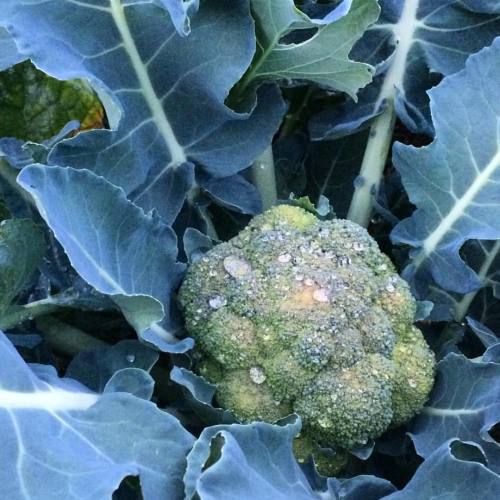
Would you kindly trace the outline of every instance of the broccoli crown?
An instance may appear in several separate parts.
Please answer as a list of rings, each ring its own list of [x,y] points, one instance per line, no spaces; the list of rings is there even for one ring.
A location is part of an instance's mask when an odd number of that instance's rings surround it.
[[[314,215],[296,207],[280,205],[254,218],[241,233],[229,241],[216,246],[190,268],[179,292],[180,303],[185,315],[188,332],[196,339],[197,345],[194,355],[196,370],[217,385],[217,401],[243,421],[260,420],[274,421],[294,411],[302,417],[304,433],[315,438],[320,446],[335,445],[347,448],[359,446],[378,436],[391,426],[405,422],[421,409],[433,384],[435,360],[420,331],[412,325],[416,309],[416,303],[407,285],[397,274],[393,266],[364,228],[346,220],[319,221]]]

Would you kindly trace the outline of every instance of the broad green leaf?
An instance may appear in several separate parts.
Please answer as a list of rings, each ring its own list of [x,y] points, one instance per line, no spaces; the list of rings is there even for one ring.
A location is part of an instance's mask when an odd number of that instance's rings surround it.
[[[296,418],[286,425],[280,426],[258,421],[248,425],[235,424],[229,425],[218,425],[206,428],[202,433],[188,456],[187,470],[184,478],[186,497],[190,499],[197,493],[201,500],[229,499],[234,500],[267,499],[286,500],[292,498],[296,500],[319,500],[321,496],[313,491],[306,478],[295,460],[292,449],[292,441],[300,429],[300,421]],[[219,447],[220,459],[206,469],[205,464],[212,452],[216,454]]]
[[[270,85],[260,90],[256,106],[248,113],[237,113],[225,105],[227,95],[249,66],[255,50],[255,34],[247,0],[204,0],[191,20],[191,35],[180,36],[164,6],[175,2],[134,0],[102,0],[82,1],[56,0],[22,2],[5,0],[0,11],[0,22],[12,26],[17,43],[40,69],[61,80],[84,78],[111,104],[106,107],[111,130],[92,130],[60,142],[49,157],[51,164],[91,170],[124,190],[129,199],[147,211],[154,209],[170,225],[179,213],[188,194],[197,191],[195,168],[217,178],[230,176],[246,168],[268,146],[282,119],[285,105],[276,86]]]
[[[493,9],[484,4],[489,0],[380,0],[381,14],[377,23],[370,27],[353,51],[351,57],[377,66],[377,76],[373,84],[359,93],[359,104],[347,103],[340,109],[334,108],[323,111],[313,118],[310,127],[312,136],[317,140],[348,134],[357,128],[368,125],[371,119],[382,112],[387,102],[394,102],[397,116],[409,130],[433,134],[427,91],[437,83],[442,76],[450,75],[462,69],[468,56],[491,44],[500,31],[500,16],[494,14]],[[499,4],[498,0],[491,1]]]
[[[66,252],[74,269],[92,286],[99,292],[110,296],[142,338],[154,344],[161,349],[176,349],[176,340],[169,317],[172,290],[178,285],[184,266],[176,262],[177,252],[177,240],[171,228],[163,224],[155,214],[146,214],[126,198],[123,190],[87,170],[33,165],[23,169],[18,178],[18,182],[33,198],[41,214]],[[177,347],[189,348],[190,343],[181,343]],[[161,327],[158,323],[165,313],[166,317]]]
[[[181,499],[183,489],[182,478],[188,453],[194,440],[175,417],[161,410],[149,401],[126,392],[132,389],[144,397],[153,381],[147,372],[138,368],[122,369],[115,373],[102,393],[93,392],[75,380],[58,377],[55,368],[47,365],[27,365],[4,335],[0,332],[0,436],[2,443],[0,451],[0,466],[1,497],[7,499],[60,500],[109,499],[126,476],[139,476],[144,500]]]
[[[189,405],[203,421],[205,425],[228,424],[238,421],[231,412],[222,408],[218,408],[213,405],[216,386],[210,383],[200,376],[184,368],[180,367],[174,366],[170,373],[170,379],[185,388],[186,399]]]
[[[497,498],[500,487],[500,476],[490,470],[480,461],[471,459],[481,457],[481,450],[476,446],[465,443],[458,440],[452,440],[445,443],[432,454],[418,469],[410,481],[403,490],[384,497],[385,500],[430,500],[447,499],[452,500],[493,499]]]
[[[18,51],[14,40],[7,30],[1,27],[0,28],[0,71],[2,71],[17,63],[21,62],[25,57],[21,55]]]
[[[0,222],[0,317],[32,276],[45,253],[46,246],[41,228],[28,219],[10,219]]]
[[[500,240],[480,241],[471,239],[462,248],[460,253],[467,265],[476,273],[480,288],[465,294],[456,293],[443,289],[435,284],[431,284],[427,298],[435,304],[431,317],[434,321],[446,321],[452,319],[460,323],[468,315],[477,318],[482,322],[492,325],[494,329],[498,330],[498,316],[497,311],[499,303],[498,299],[500,292]]]
[[[500,238],[500,205],[497,186],[500,182],[500,85],[500,37],[490,47],[482,50],[468,59],[465,69],[447,78],[437,87],[429,92],[431,99],[431,108],[436,135],[434,142],[427,147],[417,148],[396,143],[393,150],[393,160],[411,201],[418,208],[411,217],[404,220],[396,226],[391,235],[393,242],[413,246],[409,264],[403,273],[423,298],[427,292],[430,274],[437,284],[445,289],[461,293],[471,292],[481,286],[481,278],[461,259],[460,249],[467,240],[495,240]]]
[[[358,89],[369,83],[372,78],[372,69],[369,65],[352,61],[348,58],[349,52],[368,26],[377,20],[379,9],[376,0],[353,0],[347,13],[341,4],[341,15],[332,15],[326,22],[319,22],[311,19],[297,9],[292,0],[251,0],[251,9],[256,20],[257,32],[257,50],[252,64],[237,91],[242,92],[249,86],[254,88],[261,82],[271,80],[286,80],[311,81],[327,88],[345,92],[354,98]],[[282,38],[296,29],[318,29],[313,36],[299,43],[288,43]]]
[[[465,441],[474,442],[481,446],[493,440],[488,433],[500,420],[500,364],[480,361],[472,361],[461,355],[450,353],[439,363],[435,385],[428,401],[422,411],[413,422],[410,429],[417,453],[425,458],[432,454],[441,444],[453,438],[458,438]],[[500,453],[500,444],[497,451]]]
[[[154,0],[158,5],[163,6],[167,9],[177,30],[180,34],[187,35],[190,33],[190,16],[196,12],[199,6],[199,0]]]
[[[59,81],[38,70],[31,62],[27,61],[0,73],[0,113],[2,117],[0,121],[0,136],[10,137],[37,142],[41,142],[50,138],[59,132],[69,121],[78,120],[81,124],[80,129],[102,128],[104,113],[103,107],[96,95],[88,85],[82,80]]]

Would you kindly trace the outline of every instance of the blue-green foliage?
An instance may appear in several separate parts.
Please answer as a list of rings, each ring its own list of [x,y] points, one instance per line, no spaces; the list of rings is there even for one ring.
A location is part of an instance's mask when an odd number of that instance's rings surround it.
[[[496,498],[500,485],[500,477],[485,466],[481,450],[474,446],[457,440],[452,440],[444,443],[438,448],[433,453],[420,467],[410,482],[404,490],[385,497],[389,500],[424,500],[438,498],[451,498],[455,500],[468,500],[472,498],[479,498],[492,499]]]
[[[14,499],[29,498],[47,499],[52,498],[110,498],[122,479],[130,475],[139,475],[146,499],[179,498],[183,490],[182,479],[186,454],[191,447],[194,440],[175,418],[160,410],[152,403],[123,392],[105,390],[103,394],[95,393],[73,380],[58,377],[53,367],[31,368],[24,362],[4,335],[0,332],[0,354],[2,361],[0,368],[0,419],[3,445],[0,454],[3,466],[0,471],[3,496]],[[115,374],[121,374],[129,368]]]
[[[438,366],[436,383],[432,395],[421,414],[416,418],[411,426],[412,439],[419,454],[426,458],[444,442],[454,438],[458,438],[464,441],[477,443],[479,447],[483,444],[491,444],[495,442],[488,433],[498,421],[500,413],[500,366],[497,362],[481,360],[469,360],[465,356],[451,353],[442,360]],[[496,453],[500,453],[500,445],[496,444]]]
[[[55,79],[85,79],[98,94],[106,114],[87,131],[75,120],[39,144],[0,136],[0,329],[0,393],[0,499],[29,499],[260,500],[496,499],[500,490],[500,194],[500,37],[500,8],[497,0],[379,0],[380,15],[375,1],[250,0],[2,0],[0,8],[0,91],[3,72],[27,59]],[[434,389],[423,411],[406,426],[391,430],[362,450],[351,450],[345,468],[334,477],[320,477],[313,461],[298,464],[293,455],[293,440],[300,432],[300,419],[293,415],[280,422],[240,423],[214,399],[216,387],[190,371],[192,339],[186,337],[176,304],[176,291],[187,265],[200,259],[215,243],[235,235],[262,206],[258,175],[264,150],[274,150],[277,193],[289,204],[304,195],[346,217],[369,135],[365,129],[392,98],[398,119],[391,159],[386,166],[369,229],[423,302],[420,325],[439,362]],[[326,454],[343,453],[324,444]]]
[[[0,72],[20,62],[24,59],[18,51],[14,40],[7,30],[0,27]]]
[[[500,67],[498,63],[500,55],[500,38],[491,46],[470,57],[464,70],[446,79],[429,93],[431,98],[431,107],[436,134],[434,142],[426,148],[416,148],[398,144],[394,147],[394,162],[411,201],[417,208],[411,217],[398,224],[392,233],[393,241],[414,247],[411,260],[405,271],[405,276],[420,294],[424,294],[432,279],[445,289],[457,292],[470,292],[482,285],[478,276],[461,258],[459,251],[467,240],[492,240],[500,238],[500,230],[498,226],[499,206],[496,202],[500,172],[500,108],[499,95]]]
[[[353,51],[353,56],[376,66],[378,77],[373,85],[360,92],[359,103],[348,102],[343,107],[319,113],[311,122],[311,134],[317,140],[343,135],[368,124],[370,120],[379,113],[393,85],[396,91],[396,108],[399,119],[411,130],[428,133],[433,131],[429,108],[429,99],[425,92],[438,82],[441,75],[450,75],[462,69],[468,56],[489,45],[500,32],[500,18],[492,7],[481,6],[481,2],[453,0],[444,2],[440,0],[380,0],[381,14],[377,23],[368,30]],[[403,44],[403,54],[400,58],[395,49],[401,52]]]

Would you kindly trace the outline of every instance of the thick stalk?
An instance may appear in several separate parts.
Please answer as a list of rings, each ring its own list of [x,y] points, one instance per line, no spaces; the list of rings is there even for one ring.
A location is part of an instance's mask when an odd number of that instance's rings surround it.
[[[394,102],[397,88],[402,88],[409,54],[414,41],[415,32],[418,26],[417,12],[420,0],[405,0],[400,18],[397,23],[389,27],[393,30],[396,46],[393,61],[387,73],[375,106],[375,110],[385,102],[386,107],[383,113],[374,120],[361,166],[360,181],[356,188],[348,213],[348,218],[366,227],[370,221],[373,208],[373,203],[382,177],[392,138],[395,119]],[[384,29],[388,29],[389,25],[384,25]]]
[[[392,139],[395,121],[396,118],[393,101],[387,104],[387,106],[383,113],[375,119],[370,129],[369,137],[360,170],[360,172],[348,213],[347,218],[365,227],[369,224],[372,214],[374,197],[376,196],[383,173]]]
[[[7,330],[25,321],[34,319],[41,316],[46,315],[71,305],[71,299],[66,295],[62,295],[58,296],[53,296],[22,306],[10,306],[0,318],[0,330]]]
[[[53,349],[66,355],[73,356],[84,350],[91,350],[108,346],[107,343],[63,322],[51,317],[42,317],[36,320],[37,328],[44,334],[44,338]]]
[[[278,197],[277,194],[276,179],[272,146],[271,144],[255,161],[252,166],[252,179],[254,184],[260,192],[264,211],[276,205]]]

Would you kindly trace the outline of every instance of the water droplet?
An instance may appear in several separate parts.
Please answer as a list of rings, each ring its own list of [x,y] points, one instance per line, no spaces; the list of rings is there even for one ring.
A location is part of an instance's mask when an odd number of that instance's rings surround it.
[[[355,188],[359,189],[360,188],[365,184],[366,180],[363,176],[357,176],[354,180],[353,184]]]
[[[251,379],[254,383],[259,385],[263,383],[266,379],[266,377],[261,367],[253,367],[249,369],[249,374]]]
[[[304,284],[307,286],[313,286],[314,284],[314,280],[310,279],[311,278],[307,278],[304,280]]]
[[[322,288],[315,290],[313,293],[313,298],[315,301],[325,303],[329,301],[329,293],[327,289]]]
[[[221,295],[214,295],[216,296],[210,298],[208,302],[210,307],[215,310],[219,309],[227,304],[227,301],[225,297]]]
[[[134,363],[136,358],[135,355],[131,354],[127,354],[129,355],[126,355],[126,361],[129,363]]]
[[[340,256],[339,258],[338,256],[337,262],[338,266],[342,267],[349,266],[351,263],[351,259],[347,256]]]
[[[388,282],[385,288],[387,292],[391,293],[395,292],[396,288],[395,287],[392,283],[393,282]]]
[[[353,246],[354,250],[360,252],[364,250],[364,245],[360,242],[355,242]]]
[[[251,271],[251,267],[249,263],[245,259],[235,256],[229,256],[224,259],[223,264],[224,268],[232,277],[237,278],[242,278],[248,275]]]
[[[409,379],[408,383],[411,388],[416,388],[417,386],[417,384],[415,380],[411,379]]]
[[[331,427],[331,423],[328,419],[324,418],[320,418],[318,422],[321,427],[323,428],[327,428]]]
[[[290,254],[286,253],[278,256],[278,261],[281,263],[286,263],[290,262],[291,258],[292,258]]]

